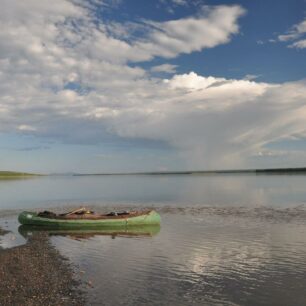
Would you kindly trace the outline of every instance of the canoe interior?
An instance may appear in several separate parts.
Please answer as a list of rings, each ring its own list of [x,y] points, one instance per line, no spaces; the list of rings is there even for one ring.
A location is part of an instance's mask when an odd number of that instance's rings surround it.
[[[152,211],[148,210],[145,210],[147,211],[131,211],[127,213],[120,213],[116,215],[104,214],[94,213],[86,214],[70,214],[72,215],[59,214],[51,217],[49,216],[40,216],[43,218],[53,219],[64,220],[107,220],[114,219],[118,220],[122,219],[131,218],[139,216],[143,216],[147,215]]]

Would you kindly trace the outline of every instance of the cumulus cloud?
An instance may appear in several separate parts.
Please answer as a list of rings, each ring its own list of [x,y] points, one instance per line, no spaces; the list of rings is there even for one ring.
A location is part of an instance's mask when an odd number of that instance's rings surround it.
[[[174,13],[176,8],[183,7],[189,7],[193,6],[195,7],[200,6],[200,1],[196,0],[195,1],[179,0],[159,0],[159,4],[158,3],[157,7],[161,7],[165,9],[168,13],[172,14]],[[160,3],[162,5],[159,5]]]
[[[143,41],[136,43],[136,47],[146,52],[152,56],[160,56],[168,58],[174,57],[181,53],[187,54],[196,51],[200,51],[205,48],[210,48],[229,42],[231,35],[238,33],[239,29],[237,21],[245,12],[243,8],[239,6],[219,6],[215,7],[203,7],[201,13],[196,17],[192,17],[164,22],[146,22],[154,28],[149,32],[148,41]]]
[[[254,80],[260,77],[260,75],[248,74],[244,76],[244,79],[247,80]]]
[[[283,137],[287,137],[296,132],[305,130],[304,120],[306,112],[305,102],[306,92],[305,81],[281,84],[269,84],[250,81],[198,76],[195,72],[184,75],[177,75],[165,82],[166,87],[172,96],[162,101],[157,101],[141,114],[134,114],[131,119],[117,117],[113,122],[118,133],[125,137],[142,137],[165,140],[185,152],[194,163],[202,163],[203,167],[216,167],[232,165],[241,165],[256,152],[263,151],[267,144]]]
[[[185,0],[172,0],[173,3],[177,5],[188,6],[188,2]]]
[[[245,14],[245,10],[240,6],[236,5],[234,6],[206,6],[202,7],[197,15],[179,19],[162,22],[157,22],[149,20],[144,20],[140,23],[130,22],[123,24],[116,22],[106,23],[100,30],[104,29],[116,39],[96,33],[94,41],[94,46],[103,44],[104,48],[100,48],[99,52],[103,54],[104,58],[107,56],[107,60],[116,60],[137,62],[150,60],[157,56],[165,58],[173,58],[181,54],[188,54],[195,51],[200,51],[207,48],[212,48],[229,42],[233,35],[238,34],[239,30],[238,19]],[[115,49],[113,53],[106,53],[105,46],[106,41],[108,45],[106,49]]]
[[[306,39],[301,40],[297,41],[290,45],[290,47],[299,49],[303,49],[306,48]]]
[[[306,41],[305,37],[306,31],[306,19],[298,24],[292,26],[290,30],[289,30],[284,34],[278,36],[278,40],[282,42],[290,42],[295,41],[289,45],[290,48],[294,48],[301,49],[306,48]]]
[[[37,128],[27,125],[19,125],[18,128],[20,131],[35,131],[36,129]]]
[[[177,65],[167,64],[161,64],[163,65],[153,66],[151,69],[152,72],[161,72],[168,73],[172,74],[170,73],[175,73],[176,71],[176,69]]]
[[[280,138],[305,133],[305,81],[281,84],[268,84],[245,79],[241,80],[210,76],[201,76],[193,72],[181,75],[177,74],[166,80],[150,77],[150,71],[136,65],[139,61],[148,61],[155,57],[171,58],[183,53],[189,53],[229,42],[232,36],[239,32],[238,19],[245,11],[239,6],[227,6],[205,7],[198,15],[164,22],[143,21],[141,27],[147,29],[139,35],[132,35],[124,38],[124,25],[104,23],[101,19],[98,23],[90,7],[79,5],[79,1],[55,0],[51,2],[46,0],[13,1],[4,0],[3,8],[0,12],[0,132],[16,132],[58,139],[67,143],[98,143],[119,138],[157,140],[176,148],[198,167],[224,167],[245,161],[256,152],[264,152],[265,145]],[[175,67],[168,64],[153,67],[151,71],[175,73]],[[132,29],[139,30],[139,24],[131,24]]]

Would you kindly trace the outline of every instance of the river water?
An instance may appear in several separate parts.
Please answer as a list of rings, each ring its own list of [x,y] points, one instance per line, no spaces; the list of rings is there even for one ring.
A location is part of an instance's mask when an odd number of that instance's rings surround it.
[[[16,216],[22,209],[53,209],[59,212],[82,205],[101,211],[120,209],[131,209],[154,208],[160,213],[162,220],[160,228],[141,229],[137,232],[89,233],[51,233],[50,238],[53,245],[74,264],[77,275],[82,282],[88,305],[302,305],[306,304],[306,175],[218,175],[196,176],[184,175],[154,176],[135,176],[48,177],[13,181],[0,181],[0,227],[13,231],[0,237],[0,248],[11,247],[25,242],[25,236],[35,233],[19,231]]]

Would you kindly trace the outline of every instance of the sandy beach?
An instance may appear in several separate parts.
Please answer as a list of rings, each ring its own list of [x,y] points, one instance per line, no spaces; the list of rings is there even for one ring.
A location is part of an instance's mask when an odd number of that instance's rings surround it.
[[[75,279],[72,267],[69,263],[50,243],[48,239],[45,235],[41,234],[32,237],[28,240],[27,244],[9,249],[0,249],[0,305],[30,305],[76,305],[80,306],[84,304],[82,293],[78,288],[80,283]],[[7,233],[0,228],[0,235]]]

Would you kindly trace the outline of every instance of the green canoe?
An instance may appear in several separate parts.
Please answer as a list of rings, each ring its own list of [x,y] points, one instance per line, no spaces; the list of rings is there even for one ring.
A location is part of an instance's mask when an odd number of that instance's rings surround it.
[[[50,228],[59,229],[81,229],[85,227],[88,228],[99,228],[114,227],[147,225],[151,225],[160,224],[160,215],[152,209],[151,211],[137,212],[130,212],[125,214],[115,215],[89,215],[69,216],[58,215],[51,217],[39,216],[38,213],[25,211],[19,214],[18,221],[23,225],[27,225],[42,226]]]

